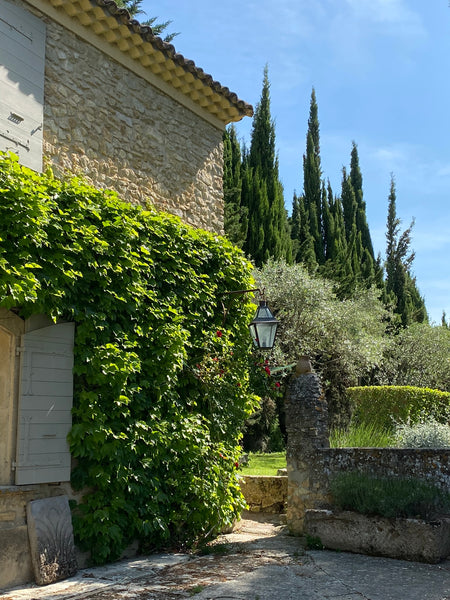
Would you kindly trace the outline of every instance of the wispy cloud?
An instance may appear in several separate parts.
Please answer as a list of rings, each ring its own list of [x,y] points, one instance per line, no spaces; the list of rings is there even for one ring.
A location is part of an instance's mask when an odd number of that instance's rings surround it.
[[[411,64],[412,59],[410,53],[417,51],[418,41],[426,39],[427,33],[419,15],[408,7],[406,0],[346,0],[338,2],[328,0],[330,17],[327,21],[326,37],[335,63],[358,70],[360,77],[365,73],[370,77],[371,70],[375,69],[380,60],[379,45],[381,38],[385,41],[386,48],[384,53],[385,57],[389,55],[406,66]]]
[[[412,10],[404,0],[346,0],[347,5],[353,18],[363,24],[368,24],[378,26],[386,34],[398,36],[426,36],[426,31],[422,22],[418,14]]]
[[[446,165],[441,166],[438,170],[436,174],[439,177],[450,177],[450,164],[446,164]]]
[[[446,256],[450,248],[450,228],[447,230],[440,229],[439,232],[433,231],[432,235],[428,228],[422,228],[420,229],[416,228],[413,230],[414,246],[415,252],[435,252],[439,250],[442,251],[446,250]]]
[[[388,165],[392,171],[396,171],[400,167],[409,162],[410,157],[412,153],[411,148],[401,144],[393,144],[391,145],[377,148],[372,151],[371,155],[373,159],[384,165]]]
[[[438,190],[442,192],[449,188],[449,183],[447,180],[450,176],[450,164],[444,162],[434,154],[430,153],[430,148],[425,145],[400,142],[395,142],[380,146],[372,145],[364,148],[369,154],[370,159],[383,170],[391,172],[400,177],[406,176],[409,182],[415,185],[422,184],[430,194]]]

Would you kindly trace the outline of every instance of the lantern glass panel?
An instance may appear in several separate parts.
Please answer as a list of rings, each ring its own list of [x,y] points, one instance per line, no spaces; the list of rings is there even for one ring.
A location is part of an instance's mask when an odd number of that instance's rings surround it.
[[[278,325],[278,321],[271,312],[265,301],[261,301],[256,313],[255,317],[249,327],[252,338],[255,346],[261,349],[271,349],[273,346]]]

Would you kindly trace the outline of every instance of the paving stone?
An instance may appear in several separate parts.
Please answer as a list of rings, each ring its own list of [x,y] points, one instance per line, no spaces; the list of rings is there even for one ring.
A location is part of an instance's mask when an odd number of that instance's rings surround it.
[[[102,567],[79,572],[75,577],[41,588],[34,586],[9,591],[5,597],[0,596],[0,600],[111,600],[180,600],[192,598],[201,600],[450,600],[450,560],[434,565],[329,551],[304,551],[304,539],[289,535],[281,523],[274,521],[273,516],[264,522],[264,515],[258,515],[258,521],[253,515],[240,522],[234,532],[221,536],[206,549],[210,554],[202,555],[177,554],[142,557]]]

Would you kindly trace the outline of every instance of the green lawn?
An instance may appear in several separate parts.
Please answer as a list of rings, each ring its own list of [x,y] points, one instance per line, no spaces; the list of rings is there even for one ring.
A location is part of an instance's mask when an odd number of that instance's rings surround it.
[[[277,475],[277,470],[281,468],[286,468],[286,452],[277,452],[275,453],[249,453],[249,461],[247,465],[242,467],[242,475],[266,475],[273,476]]]

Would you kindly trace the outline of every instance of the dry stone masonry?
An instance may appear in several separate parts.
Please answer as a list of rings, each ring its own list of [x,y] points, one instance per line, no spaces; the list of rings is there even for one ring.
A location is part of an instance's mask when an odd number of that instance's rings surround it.
[[[287,503],[287,523],[293,533],[303,534],[305,513],[309,509],[324,509],[331,508],[329,481],[336,474],[342,471],[356,471],[380,477],[393,476],[418,478],[433,484],[444,490],[450,490],[450,449],[350,448],[329,448],[329,442],[327,405],[319,378],[307,367],[301,366],[309,363],[303,357],[289,385],[286,398],[286,424],[288,436],[287,449],[288,494]]]
[[[305,510],[314,506],[323,500],[323,475],[320,464],[317,459],[319,449],[329,448],[328,433],[328,414],[327,405],[318,376],[310,371],[308,364],[303,357],[300,362],[306,365],[307,369],[299,366],[289,386],[286,401],[287,455],[288,488],[287,511],[287,523],[293,533],[303,533],[303,521]]]
[[[142,204],[149,201],[160,209],[176,214],[189,224],[219,233],[223,232],[222,166],[222,132],[164,94],[106,55],[55,23],[49,23],[47,29],[45,96],[44,113],[44,156],[58,174],[73,173],[83,175],[93,186],[114,189],[125,200]]]

